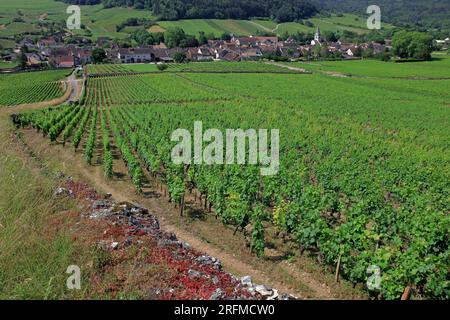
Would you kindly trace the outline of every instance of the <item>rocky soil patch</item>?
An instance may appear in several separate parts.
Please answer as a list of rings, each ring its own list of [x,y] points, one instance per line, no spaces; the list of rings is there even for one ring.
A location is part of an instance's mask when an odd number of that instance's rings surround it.
[[[78,231],[84,225],[90,225],[96,234],[93,245],[98,249],[113,254],[118,261],[129,255],[132,247],[145,250],[145,258],[138,259],[138,270],[147,270],[151,269],[161,273],[161,281],[158,285],[145,283],[146,276],[142,275],[142,281],[138,285],[142,290],[144,286],[149,294],[145,298],[154,299],[166,299],[249,300],[288,300],[297,298],[260,284],[254,284],[250,276],[238,278],[224,271],[220,261],[214,257],[197,251],[187,243],[179,240],[175,234],[161,230],[158,219],[147,209],[137,203],[129,202],[116,202],[110,194],[101,195],[87,185],[73,181],[71,178],[63,178],[63,174],[59,174],[64,182],[62,186],[56,189],[54,193],[54,197],[71,197],[80,200],[82,211],[81,222],[77,225]],[[121,279],[122,283],[126,283],[128,279]],[[137,269],[135,265],[133,270]],[[115,288],[120,291],[119,287]]]

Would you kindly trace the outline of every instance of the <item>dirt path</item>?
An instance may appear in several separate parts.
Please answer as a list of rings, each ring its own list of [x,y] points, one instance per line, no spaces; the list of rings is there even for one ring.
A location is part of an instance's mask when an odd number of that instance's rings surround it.
[[[68,83],[70,83],[70,85],[72,88],[72,90],[70,95],[67,100],[70,102],[73,102],[78,101],[81,94],[81,90],[82,90],[80,83],[80,80],[77,80],[75,71],[68,77],[67,82]]]
[[[308,72],[308,71],[302,68],[294,67],[285,65],[280,63],[272,62],[264,62],[269,65],[273,65],[279,67],[291,70],[293,71]]]
[[[273,30],[258,23],[254,21],[250,20],[250,24],[251,23],[267,32],[272,33],[273,33],[275,29],[273,29]]]

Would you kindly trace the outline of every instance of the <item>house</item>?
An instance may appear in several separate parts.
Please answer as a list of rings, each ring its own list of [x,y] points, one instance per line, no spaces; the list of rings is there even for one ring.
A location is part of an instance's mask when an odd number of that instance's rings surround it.
[[[263,55],[266,54],[276,54],[278,50],[278,48],[277,46],[263,45],[262,45],[258,47],[261,51]]]
[[[358,46],[351,46],[343,53],[345,54],[349,57],[355,57],[357,55],[359,48]],[[342,49],[341,50],[342,52]]]
[[[45,38],[40,40],[37,42],[39,48],[42,52],[45,48],[53,48],[58,46],[60,44],[53,38]]]
[[[156,62],[173,62],[174,60],[175,54],[179,52],[184,52],[186,51],[180,48],[164,49],[158,46],[153,46],[152,50],[154,54],[154,58]]]
[[[155,61],[155,54],[153,50],[154,49],[146,48],[122,48],[118,50],[118,59],[123,63],[145,63]]]
[[[66,46],[68,47],[54,48],[48,51],[49,53],[48,57],[63,56],[68,56],[72,55],[72,50],[71,52],[70,46]]]
[[[29,49],[30,50],[35,49],[35,42],[33,40],[29,38],[26,38],[19,42],[19,47],[25,47]]]
[[[243,37],[239,38],[233,37],[231,40],[231,42],[240,47],[245,46],[250,47],[254,46],[267,45],[277,45],[278,43],[278,37],[275,36],[271,37],[256,37],[250,36],[252,37]]]
[[[72,56],[73,54],[75,60],[75,64],[78,66],[83,65],[90,64],[93,62],[92,57],[92,50],[88,48],[74,48],[72,51]]]
[[[256,37],[258,46],[263,45],[275,45],[275,47],[278,43],[278,37],[274,36],[270,36],[272,37]]]
[[[384,45],[376,42],[372,42],[371,47],[372,50],[373,48],[373,53],[376,54],[377,54],[388,51],[387,50],[387,47]]]
[[[214,59],[213,53],[211,52],[209,48],[205,47],[200,47],[198,48],[188,48],[187,51],[187,58],[192,61],[210,61]]]
[[[263,54],[259,48],[249,48],[245,49],[242,49],[240,53],[240,56],[241,60],[260,60],[258,59],[262,58]]]
[[[107,59],[108,59],[113,63],[119,63],[121,62],[119,58],[119,49],[115,49],[111,48],[112,49],[105,49]]]
[[[71,68],[75,67],[75,60],[73,56],[71,55],[67,55],[69,56],[53,56],[49,58],[49,60],[50,64],[56,68]]]
[[[161,43],[157,45],[153,45],[153,47],[152,45],[153,49],[167,49],[167,45],[166,47],[165,43],[161,42]]]
[[[7,62],[11,62],[16,60],[17,58],[16,54],[10,54],[8,55],[2,56],[1,59],[2,61]]]
[[[278,48],[278,51],[282,57],[293,58],[298,58],[302,55],[296,45],[290,45],[288,46],[283,46]]]
[[[218,59],[226,61],[239,61],[240,59],[240,55],[236,52],[225,49],[218,53]]]
[[[25,55],[27,59],[27,65],[30,66],[36,66],[40,65],[43,61],[42,57],[36,53],[26,53]]]

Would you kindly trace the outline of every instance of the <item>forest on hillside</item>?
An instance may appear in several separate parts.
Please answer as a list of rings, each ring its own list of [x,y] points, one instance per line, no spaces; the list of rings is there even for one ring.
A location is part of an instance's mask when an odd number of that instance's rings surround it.
[[[200,18],[231,19],[247,19],[251,17],[264,17],[271,18],[279,22],[286,22],[295,21],[314,16],[317,12],[315,6],[308,0],[247,0],[243,1],[239,0],[60,0],[67,3],[76,4],[97,4],[102,3],[106,8],[113,7],[123,6],[149,10],[161,20],[195,19]]]
[[[450,30],[450,0],[380,0],[376,1],[376,3],[372,0],[309,0],[320,10],[327,10],[335,12],[348,13],[354,13],[360,15],[364,15],[368,6],[375,4],[381,7],[383,21],[391,23],[398,26],[441,29]]]

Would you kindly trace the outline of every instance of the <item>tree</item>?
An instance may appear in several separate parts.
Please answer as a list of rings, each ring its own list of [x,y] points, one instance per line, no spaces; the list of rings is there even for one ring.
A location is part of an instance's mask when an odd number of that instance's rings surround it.
[[[186,35],[183,29],[178,27],[174,27],[176,28],[171,28],[167,29],[164,35],[165,44],[170,48],[172,48],[176,47],[180,45],[181,41],[186,39]]]
[[[327,41],[332,42],[337,42],[338,39],[335,33],[333,32],[325,32],[324,35],[324,37]]]
[[[324,45],[321,48],[320,53],[320,57],[326,59],[330,57],[330,54],[328,46]]]
[[[200,31],[199,34],[199,39],[198,41],[200,45],[204,45],[208,43],[208,40],[204,32],[202,31]]]
[[[316,45],[313,50],[313,55],[315,59],[319,59],[321,56],[322,49],[320,45]]]
[[[186,54],[185,52],[176,52],[174,56],[174,61],[177,63],[184,63],[186,60],[187,59]]]
[[[193,36],[187,36],[186,38],[180,41],[179,46],[183,48],[194,47],[198,47],[199,45],[199,41]]]
[[[106,53],[104,49],[100,48],[94,48],[92,52],[92,59],[94,64],[96,64],[103,63],[106,59]]]
[[[225,33],[222,34],[220,38],[221,40],[228,41],[232,39],[230,38],[232,38],[230,34],[225,32]]]
[[[428,60],[431,59],[431,55],[433,48],[433,40],[431,36],[425,33],[404,31],[400,31],[395,33],[392,39],[393,49],[394,54],[401,58],[411,58]]]
[[[281,36],[281,39],[284,41],[286,41],[290,36],[288,32],[289,31],[285,31]]]
[[[157,67],[159,71],[164,71],[169,67],[165,64],[158,64]]]

